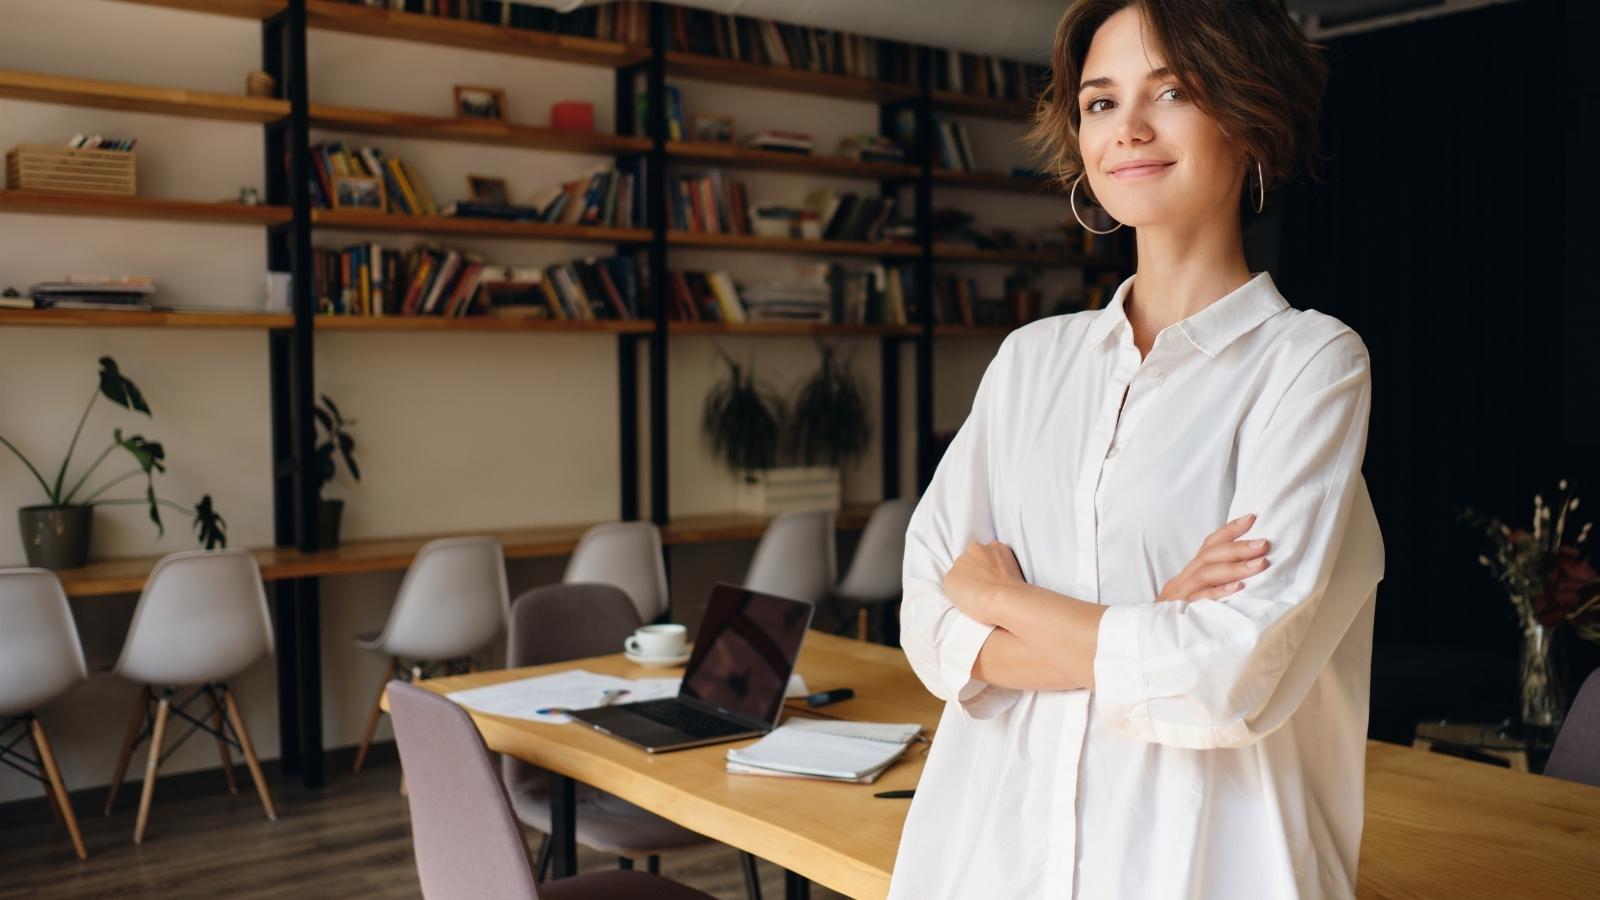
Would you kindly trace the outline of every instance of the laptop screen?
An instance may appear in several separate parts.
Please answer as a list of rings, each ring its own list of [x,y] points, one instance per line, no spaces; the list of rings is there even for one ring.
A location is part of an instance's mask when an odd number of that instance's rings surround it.
[[[679,691],[681,697],[692,697],[722,710],[776,725],[786,688],[814,610],[813,605],[725,584],[715,586]]]

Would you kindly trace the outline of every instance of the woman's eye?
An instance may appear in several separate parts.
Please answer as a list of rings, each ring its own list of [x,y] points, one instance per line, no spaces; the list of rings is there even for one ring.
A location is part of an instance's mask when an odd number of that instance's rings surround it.
[[[1181,95],[1175,99],[1181,100],[1184,98],[1182,89],[1178,88],[1169,88],[1162,92],[1162,96],[1165,96],[1169,94],[1176,94]]]
[[[1099,112],[1103,110],[1103,108],[1097,105],[1110,102],[1109,98],[1097,98],[1089,102],[1085,108],[1089,112]]]

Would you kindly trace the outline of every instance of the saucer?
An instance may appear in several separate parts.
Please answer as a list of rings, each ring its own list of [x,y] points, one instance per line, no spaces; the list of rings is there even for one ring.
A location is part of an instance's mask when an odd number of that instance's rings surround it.
[[[639,655],[625,649],[623,654],[629,661],[639,665],[661,667],[669,667],[682,665],[688,661],[692,654],[692,649],[686,648],[680,655],[661,657],[651,657]]]

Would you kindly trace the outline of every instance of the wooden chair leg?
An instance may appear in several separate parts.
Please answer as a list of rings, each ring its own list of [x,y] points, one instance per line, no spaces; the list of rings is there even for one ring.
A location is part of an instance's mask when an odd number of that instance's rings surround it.
[[[394,678],[397,670],[397,661],[391,658],[374,700],[367,724],[353,764],[353,773],[360,773],[382,717],[381,701],[388,682]]]
[[[121,750],[113,777],[110,783],[104,809],[105,816],[111,814],[116,796],[123,781],[141,730],[144,724],[150,688],[142,686],[136,702],[136,708]]]
[[[230,686],[220,685],[230,721],[238,738],[243,755],[269,820],[276,821],[277,817],[273,803],[244,720],[240,712]]]
[[[56,761],[41,724],[36,718],[30,722],[32,740],[42,767],[46,773],[52,807],[56,808],[58,818],[67,828],[79,860],[87,860],[85,845]]]
[[[164,695],[158,702],[149,745],[149,751],[136,822],[134,840],[135,844],[142,844],[142,839],[148,822],[150,806],[159,767],[166,723],[171,703]]]
[[[860,607],[857,612],[857,632],[856,636],[857,640],[865,642],[870,639],[869,613],[867,607]]]
[[[235,796],[239,793],[229,747],[225,737],[224,716],[221,702],[213,686],[207,686],[206,691],[212,710],[212,723],[218,734],[217,741],[221,764],[229,792]]]

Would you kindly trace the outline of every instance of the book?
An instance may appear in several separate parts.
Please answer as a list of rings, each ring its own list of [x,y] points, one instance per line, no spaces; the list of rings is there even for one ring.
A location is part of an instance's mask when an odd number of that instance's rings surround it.
[[[914,723],[871,723],[793,717],[748,747],[729,749],[726,754],[727,770],[739,774],[798,776],[869,784],[898,759],[921,734],[921,726]]]

